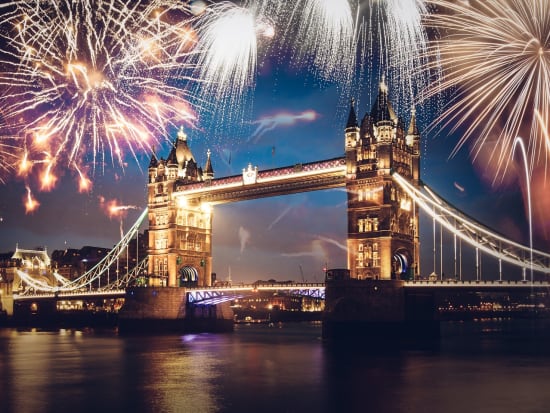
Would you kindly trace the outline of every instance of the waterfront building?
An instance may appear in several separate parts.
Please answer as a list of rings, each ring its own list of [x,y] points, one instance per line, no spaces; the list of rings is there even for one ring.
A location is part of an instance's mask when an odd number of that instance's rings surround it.
[[[49,285],[53,285],[55,281],[52,270],[52,262],[46,248],[26,249],[22,249],[17,245],[15,250],[9,259],[2,261],[2,279],[12,284],[9,288],[12,288],[14,292],[22,291],[27,288],[33,288],[24,278],[27,277],[37,283]]]

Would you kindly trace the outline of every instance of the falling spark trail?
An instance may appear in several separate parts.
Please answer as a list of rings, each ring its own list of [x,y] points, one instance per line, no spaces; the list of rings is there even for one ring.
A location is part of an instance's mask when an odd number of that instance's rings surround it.
[[[274,227],[273,226],[279,222],[292,208],[292,206],[288,206],[288,207],[284,209],[278,217],[276,217],[274,221],[270,223],[270,224],[267,229],[270,230]]]
[[[347,252],[348,250],[347,245],[345,245],[333,239],[327,237],[321,236],[317,237],[321,240],[334,245],[341,249],[342,250]]]

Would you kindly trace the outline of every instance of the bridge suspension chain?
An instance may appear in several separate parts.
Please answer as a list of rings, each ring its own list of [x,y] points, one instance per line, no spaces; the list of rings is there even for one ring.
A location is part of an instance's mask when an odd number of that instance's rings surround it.
[[[128,246],[134,238],[139,233],[139,229],[148,212],[148,208],[145,209],[132,226],[115,246],[109,252],[102,260],[79,277],[71,281],[54,272],[54,276],[61,286],[53,286],[39,280],[34,279],[23,271],[18,271],[19,278],[35,291],[46,292],[64,292],[75,291],[87,288],[91,288],[92,283],[100,280],[103,274],[108,271],[111,267],[127,250]],[[145,258],[133,270],[128,272],[113,282],[99,288],[101,290],[119,289],[128,285],[147,265],[149,259]],[[32,293],[27,289],[21,296]]]
[[[393,179],[415,202],[425,213],[444,227],[455,236],[477,249],[499,260],[519,267],[524,270],[528,269],[546,274],[550,274],[550,254],[523,245],[505,238],[469,217],[451,205],[427,186],[423,184],[426,194],[422,192],[420,188],[414,186],[398,173],[393,173]]]

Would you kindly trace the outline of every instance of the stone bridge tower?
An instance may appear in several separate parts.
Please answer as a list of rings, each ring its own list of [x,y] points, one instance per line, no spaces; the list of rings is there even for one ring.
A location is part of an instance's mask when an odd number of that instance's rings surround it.
[[[186,135],[181,128],[167,159],[159,159],[153,154],[149,165],[148,196],[149,226],[149,245],[148,250],[150,283],[172,287],[187,285],[211,286],[212,254],[211,236],[212,228],[212,212],[210,206],[202,203],[196,199],[187,199],[177,191],[179,186],[210,180],[214,177],[209,151],[204,170],[198,166],[188,145]]]
[[[376,99],[370,113],[365,114],[359,126],[352,99],[348,121],[345,129],[346,175],[346,186],[348,197],[348,266],[351,278],[362,279],[412,279],[419,275],[419,255],[418,210],[412,199],[393,182],[392,173],[396,172],[418,184],[420,176],[420,138],[413,109],[407,130],[401,118],[397,117],[388,98],[388,87],[382,77]]]

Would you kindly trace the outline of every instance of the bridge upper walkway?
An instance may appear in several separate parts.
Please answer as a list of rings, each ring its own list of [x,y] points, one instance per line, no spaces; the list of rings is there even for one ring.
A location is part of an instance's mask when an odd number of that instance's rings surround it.
[[[188,184],[178,187],[178,193],[191,198],[200,198],[202,202],[206,202],[212,205],[259,198],[281,194],[287,194],[333,188],[345,186],[345,173],[346,169],[345,158],[340,157],[322,161],[296,164],[292,166],[259,171],[249,165],[248,170],[243,170],[243,174],[220,178],[192,184]],[[245,179],[244,175],[250,174],[250,179]]]

